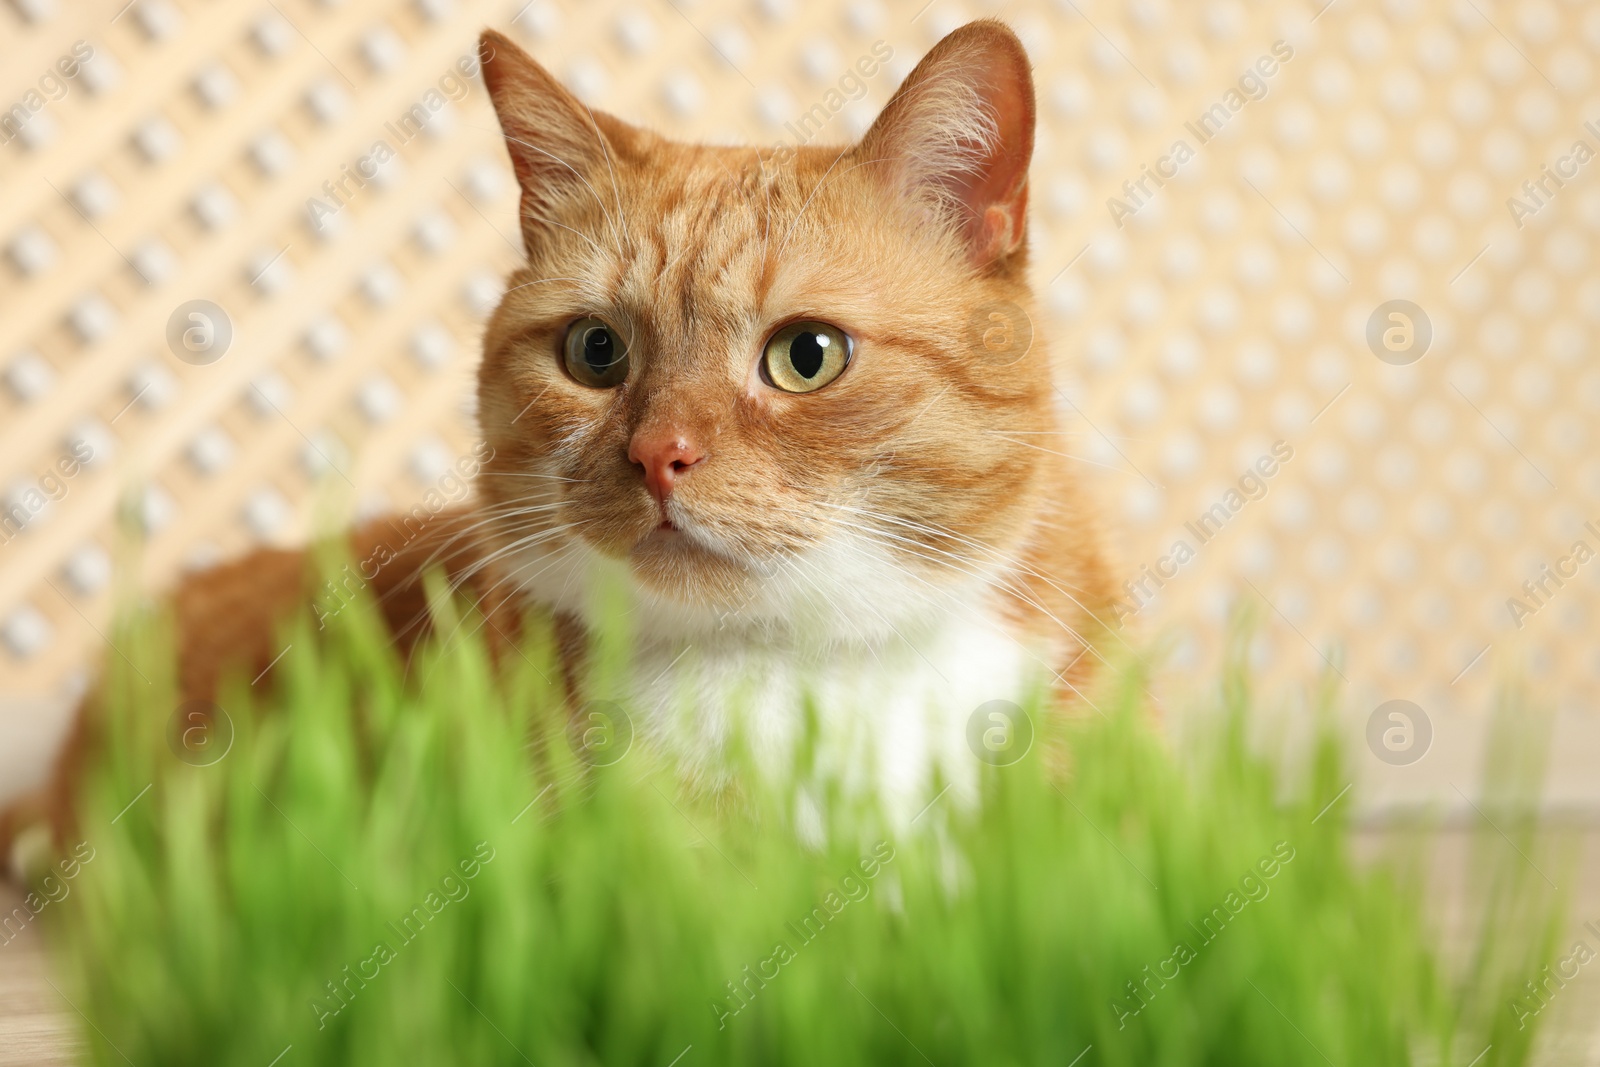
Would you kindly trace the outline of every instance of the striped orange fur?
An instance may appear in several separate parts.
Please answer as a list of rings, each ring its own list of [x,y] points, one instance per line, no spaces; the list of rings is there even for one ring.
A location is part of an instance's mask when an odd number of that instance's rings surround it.
[[[1108,593],[1091,507],[1080,497],[1062,450],[1055,377],[1042,335],[1025,352],[984,344],[986,332],[1033,333],[1024,221],[1035,102],[1022,45],[1000,22],[982,21],[953,32],[919,64],[859,145],[785,152],[680,144],[587,109],[504,36],[484,35],[485,74],[521,183],[526,268],[516,272],[486,334],[479,395],[481,430],[496,452],[479,484],[501,559],[515,564],[514,581],[561,607],[581,612],[582,583],[572,579],[594,556],[625,562],[645,595],[677,634],[742,625],[771,632],[825,623],[841,642],[885,640],[891,627],[914,626],[944,593],[985,577],[993,603],[1018,630],[1047,648],[1057,670],[1079,663]],[[763,383],[758,368],[764,342],[784,323],[811,318],[837,325],[856,342],[848,370],[816,393],[788,394]],[[885,556],[908,617],[878,617],[832,575],[786,580],[782,568],[818,545],[851,537]],[[628,338],[632,366],[619,388],[594,390],[571,379],[557,357],[569,323],[593,314]],[[661,514],[630,455],[630,442],[664,433],[692,443],[703,456],[678,482],[666,510],[679,529],[660,533]]]
[[[427,562],[444,562],[456,583],[493,606],[496,634],[510,634],[525,609],[555,614],[570,654],[580,654],[594,586],[603,574],[628,586],[639,603],[639,642],[669,667],[694,647],[731,670],[806,664],[820,675],[855,678],[876,692],[953,694],[956,725],[976,698],[1013,693],[1035,667],[1068,698],[1091,672],[1110,590],[1092,505],[1080,495],[1064,451],[1057,379],[1027,280],[1026,212],[1035,102],[1026,53],[1003,23],[983,20],[954,31],[921,61],[859,144],[786,150],[682,144],[587,108],[505,36],[487,31],[481,41],[484,74],[521,188],[521,228],[527,255],[486,330],[479,384],[481,433],[492,448],[472,509],[438,524],[386,566],[376,585],[392,627],[408,640],[426,626],[417,575]],[[223,670],[262,671],[275,653],[274,627],[312,598],[309,562],[303,553],[268,552],[191,578],[177,594],[184,698],[211,697]],[[825,322],[850,340],[844,372],[815,392],[784,392],[761,369],[768,342],[787,324]],[[626,376],[606,388],[579,380],[562,358],[574,322],[603,321],[627,350]],[[0,837],[43,809],[68,824],[72,778],[95,734],[87,714],[48,794],[0,819]],[[974,663],[953,682],[938,665],[969,650]],[[353,535],[357,549],[385,536],[382,522]]]

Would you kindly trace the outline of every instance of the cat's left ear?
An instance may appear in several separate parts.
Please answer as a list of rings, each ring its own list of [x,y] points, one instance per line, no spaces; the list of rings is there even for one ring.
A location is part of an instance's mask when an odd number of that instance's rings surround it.
[[[1014,253],[1024,243],[1028,170],[1033,150],[1036,110],[1030,63],[1019,39],[1002,21],[981,19],[947,34],[918,64],[886,106],[859,145],[860,159],[884,175],[895,193],[916,200],[957,229],[975,266],[986,268]]]

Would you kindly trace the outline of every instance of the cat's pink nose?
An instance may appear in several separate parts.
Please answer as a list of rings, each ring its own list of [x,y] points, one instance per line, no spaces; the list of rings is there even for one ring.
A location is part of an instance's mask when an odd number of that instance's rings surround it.
[[[675,487],[676,480],[706,457],[685,435],[677,432],[638,432],[631,440],[627,458],[643,470],[647,490],[658,503],[664,503]]]

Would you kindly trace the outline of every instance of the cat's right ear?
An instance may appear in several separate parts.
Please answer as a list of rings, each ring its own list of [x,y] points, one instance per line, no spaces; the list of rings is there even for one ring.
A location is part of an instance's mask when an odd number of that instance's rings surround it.
[[[479,55],[484,81],[503,133],[521,192],[521,224],[525,247],[530,253],[569,209],[568,204],[576,198],[599,197],[597,177],[605,175],[613,146],[610,141],[625,129],[624,124],[602,113],[591,111],[524,50],[503,34],[487,29],[480,37]],[[612,208],[601,202],[603,212]]]

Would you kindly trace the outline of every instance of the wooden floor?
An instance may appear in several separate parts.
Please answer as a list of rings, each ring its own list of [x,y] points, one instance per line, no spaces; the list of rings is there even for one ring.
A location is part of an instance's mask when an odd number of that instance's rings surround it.
[[[38,927],[29,925],[16,939],[0,946],[0,1067],[65,1067],[76,1062],[80,1044],[77,1031],[83,1022],[51,984]],[[9,914],[22,900],[10,885],[0,882],[0,915]]]
[[[9,944],[0,945],[0,1067],[62,1067],[77,1062],[83,1020],[52,984],[37,927],[30,927]],[[1549,1004],[1546,1029],[1534,1061],[1536,1067],[1600,1067],[1600,964],[1599,960],[1585,967]],[[1572,869],[1570,935],[1561,942],[1563,956],[1579,938],[1600,951],[1600,939],[1583,927],[1589,922],[1600,928],[1600,829],[1581,834]],[[1466,861],[1468,834],[1447,832],[1441,835],[1435,865],[1439,923],[1447,946],[1469,943],[1465,937],[1468,916],[1459,907],[1464,879],[1471,877]],[[0,881],[0,914],[8,913],[20,900],[14,889]],[[1381,833],[1362,841],[1371,851],[1381,850],[1384,844]]]

